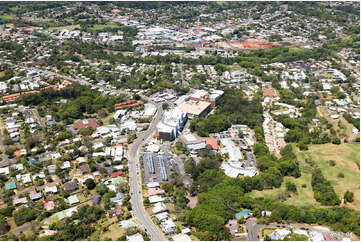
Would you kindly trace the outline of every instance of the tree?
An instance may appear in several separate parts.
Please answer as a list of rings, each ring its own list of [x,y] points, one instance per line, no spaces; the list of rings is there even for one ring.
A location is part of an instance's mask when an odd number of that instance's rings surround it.
[[[354,193],[349,191],[346,191],[344,195],[344,200],[346,204],[348,202],[351,203],[354,201]]]
[[[37,218],[38,212],[32,208],[22,207],[17,210],[14,211],[13,215],[16,225],[20,226],[21,225],[25,223],[33,220]]]
[[[168,110],[169,106],[170,105],[166,102],[165,101],[162,105],[162,109],[164,110]]]
[[[5,217],[1,215],[0,218],[0,233],[3,234],[4,234],[9,231],[10,227]]]
[[[91,190],[95,188],[96,186],[96,185],[93,179],[89,178],[85,180],[84,184],[86,185],[89,190]]]
[[[170,182],[166,182],[162,184],[161,183],[161,188],[167,193],[172,193],[174,190],[173,186]]]
[[[190,174],[194,177],[196,177],[198,175],[197,172],[196,164],[193,158],[191,158],[187,159],[184,163],[184,168],[186,173]]]
[[[87,136],[91,135],[94,131],[91,127],[85,127],[87,128],[82,128],[79,130],[79,134],[81,134],[83,136]]]
[[[315,200],[319,202],[323,205],[338,205],[340,204],[340,200],[337,196],[330,182],[326,179],[324,177],[320,169],[314,169],[312,173],[311,183],[314,194],[314,196]]]
[[[289,181],[287,181],[286,184],[286,190],[290,192],[297,193],[297,187],[293,182]]]
[[[96,192],[100,195],[104,195],[108,190],[107,186],[104,184],[100,184],[96,185]]]

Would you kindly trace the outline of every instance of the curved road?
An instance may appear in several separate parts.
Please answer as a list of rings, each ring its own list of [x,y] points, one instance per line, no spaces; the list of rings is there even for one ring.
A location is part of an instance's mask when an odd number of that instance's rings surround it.
[[[147,131],[141,133],[131,146],[128,153],[129,163],[129,180],[131,196],[131,202],[134,214],[134,215],[142,226],[143,226],[148,234],[152,240],[161,241],[167,240],[163,234],[160,230],[153,222],[150,217],[146,212],[143,206],[142,194],[142,190],[141,185],[142,181],[141,176],[138,169],[138,151],[140,146],[144,143],[146,139],[154,133],[156,126],[161,119],[162,115],[162,104],[156,104],[157,112],[150,126]]]

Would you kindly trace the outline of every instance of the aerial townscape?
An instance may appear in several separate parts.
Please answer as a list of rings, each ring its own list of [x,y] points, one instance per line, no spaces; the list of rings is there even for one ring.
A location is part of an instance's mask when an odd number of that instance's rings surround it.
[[[101,241],[307,241],[360,241],[360,1],[244,1],[86,2],[40,2],[0,2],[0,240]]]

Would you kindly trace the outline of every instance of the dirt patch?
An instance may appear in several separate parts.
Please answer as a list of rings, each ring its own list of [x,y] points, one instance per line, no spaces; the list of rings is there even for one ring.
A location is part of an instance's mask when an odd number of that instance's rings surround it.
[[[188,194],[187,194],[186,198],[189,199],[189,203],[187,205],[188,207],[193,208],[197,205],[198,201],[198,200],[197,196],[193,196],[193,197]]]
[[[267,40],[261,39],[246,39],[248,40],[240,41],[231,41],[217,42],[216,45],[218,47],[228,49],[235,49],[233,50],[242,49],[267,49],[279,46],[279,44],[275,42],[268,42]]]

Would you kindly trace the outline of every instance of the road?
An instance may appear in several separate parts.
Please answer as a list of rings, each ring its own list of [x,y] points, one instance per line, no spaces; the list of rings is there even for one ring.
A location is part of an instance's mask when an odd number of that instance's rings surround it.
[[[180,72],[181,82],[182,80],[182,86],[185,87],[189,87],[189,83],[186,81],[184,79],[183,67],[181,63],[179,63],[178,66],[178,68]]]
[[[29,222],[27,223],[26,223],[16,228],[11,231],[13,234],[18,235],[22,232],[24,234],[28,233],[30,231],[31,227],[31,223]]]
[[[9,164],[9,160],[7,154],[6,156],[6,151],[4,143],[3,145],[2,129],[0,125],[0,148],[2,152],[3,156],[3,161],[1,162],[4,162],[8,164]]]
[[[308,225],[304,224],[291,224],[293,223],[287,224],[278,224],[274,223],[268,224],[258,224],[256,218],[249,218],[246,222],[246,227],[248,235],[247,234],[248,241],[259,241],[258,235],[260,230],[264,227],[273,227],[277,229],[278,228],[288,228],[299,229],[304,230],[302,229],[307,228],[311,231],[314,231],[322,233],[331,231],[327,228],[321,227],[309,227]]]
[[[255,218],[251,218],[246,221],[247,237],[249,242],[250,241],[259,241],[258,235],[259,231],[264,225],[258,224],[257,223],[257,219]]]
[[[161,241],[167,240],[163,234],[160,230],[153,222],[150,217],[145,210],[143,206],[142,193],[142,189],[141,185],[142,181],[140,173],[138,169],[139,167],[138,163],[139,159],[139,149],[149,136],[150,136],[154,133],[156,126],[161,119],[163,110],[161,104],[156,104],[157,112],[148,130],[138,135],[138,138],[134,142],[129,149],[128,155],[129,159],[129,180],[131,196],[131,202],[134,213],[134,215],[142,226],[143,226],[148,234],[152,240]]]
[[[43,123],[39,114],[37,110],[35,108],[31,110],[32,112],[35,116],[38,121],[39,124],[43,127],[45,127],[44,123]]]

